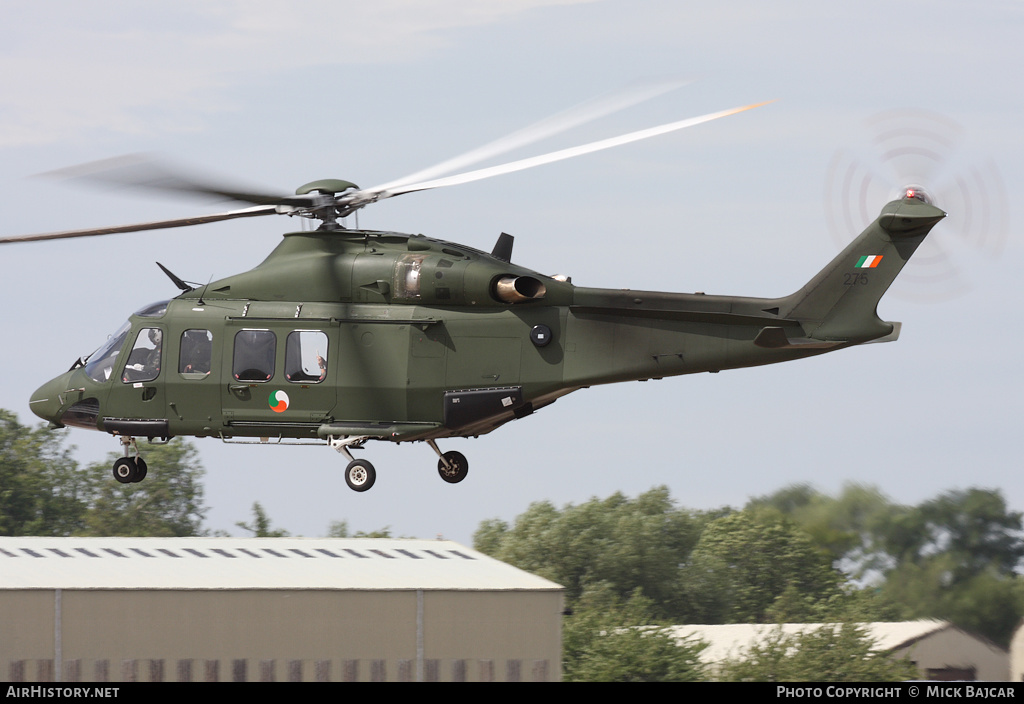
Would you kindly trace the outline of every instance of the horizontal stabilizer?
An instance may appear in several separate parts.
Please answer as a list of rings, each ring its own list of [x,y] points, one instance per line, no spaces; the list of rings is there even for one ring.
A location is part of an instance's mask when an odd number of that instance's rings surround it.
[[[873,343],[895,342],[898,338],[901,330],[902,322],[892,322],[888,324],[893,325],[893,331],[889,334],[879,338],[869,341],[868,344]]]
[[[763,348],[776,349],[830,349],[845,344],[845,341],[822,341],[804,337],[788,339],[783,328],[779,327],[763,327],[753,341],[755,345]]]

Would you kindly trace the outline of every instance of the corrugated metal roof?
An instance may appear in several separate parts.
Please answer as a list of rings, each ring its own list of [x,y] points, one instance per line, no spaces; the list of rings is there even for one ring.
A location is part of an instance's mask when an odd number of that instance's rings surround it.
[[[348,590],[561,590],[561,586],[513,567],[449,540],[282,538],[90,538],[0,537],[0,589],[325,589]]]
[[[818,629],[828,624],[789,624],[777,625],[747,624],[703,625],[684,625],[671,627],[672,634],[678,639],[695,637],[707,643],[708,647],[700,655],[704,662],[713,663],[741,656],[743,651],[768,637],[781,627],[784,634],[789,636]],[[929,619],[901,622],[876,622],[859,624],[875,642],[877,650],[887,652],[936,632],[952,627],[949,622]]]

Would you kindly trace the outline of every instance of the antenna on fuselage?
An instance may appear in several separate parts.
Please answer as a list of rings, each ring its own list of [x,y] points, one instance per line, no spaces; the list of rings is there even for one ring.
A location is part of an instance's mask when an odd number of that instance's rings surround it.
[[[212,273],[206,285],[204,285],[197,304],[200,308],[201,307],[206,305],[204,299],[205,294],[210,282],[212,282]]]

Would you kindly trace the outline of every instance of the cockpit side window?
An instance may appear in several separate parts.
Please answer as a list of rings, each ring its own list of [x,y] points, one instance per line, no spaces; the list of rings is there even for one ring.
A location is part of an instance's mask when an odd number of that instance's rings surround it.
[[[270,330],[242,330],[235,334],[233,358],[233,374],[236,379],[242,381],[269,381],[274,375],[276,352],[276,335]]]
[[[179,373],[191,377],[207,376],[210,372],[212,361],[212,334],[209,330],[201,329],[191,329],[184,332],[181,339],[179,359]]]
[[[131,383],[151,381],[157,378],[160,372],[162,348],[162,330],[158,328],[142,328],[138,334],[125,366],[122,378],[123,383]]]

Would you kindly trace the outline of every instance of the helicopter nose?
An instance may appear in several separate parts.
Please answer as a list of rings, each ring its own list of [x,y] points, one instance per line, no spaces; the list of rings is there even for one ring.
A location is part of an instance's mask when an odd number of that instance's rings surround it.
[[[61,394],[66,388],[66,381],[67,373],[54,379],[39,387],[32,395],[30,401],[30,409],[39,417],[54,424],[59,424],[59,416],[62,409]]]

